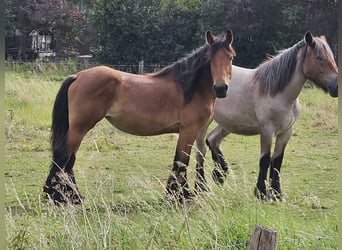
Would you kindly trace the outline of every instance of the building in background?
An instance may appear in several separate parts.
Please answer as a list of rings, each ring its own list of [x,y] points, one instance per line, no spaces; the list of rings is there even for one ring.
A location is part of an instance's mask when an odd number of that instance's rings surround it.
[[[10,61],[32,61],[38,59],[48,61],[52,60],[56,55],[55,51],[56,43],[52,32],[48,31],[43,31],[33,30],[27,35],[25,35],[18,30],[5,30],[5,60]]]

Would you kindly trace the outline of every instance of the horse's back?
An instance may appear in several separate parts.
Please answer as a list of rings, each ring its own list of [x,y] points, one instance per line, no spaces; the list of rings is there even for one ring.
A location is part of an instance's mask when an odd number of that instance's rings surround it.
[[[274,96],[266,95],[262,95],[259,90],[259,82],[254,80],[254,69],[248,69],[235,66],[233,68],[233,75],[229,90],[226,97],[222,99],[216,99],[215,105],[214,118],[218,124],[224,128],[227,132],[244,135],[254,135],[259,134],[261,130],[267,127],[275,132],[276,134],[293,126],[300,112],[301,107],[298,98],[293,104],[289,104],[279,95]]]
[[[89,83],[94,84],[98,84],[102,82],[112,81],[114,80],[121,81],[121,72],[112,68],[108,67],[109,66],[99,65],[101,66],[90,67],[92,68],[85,69],[77,73],[77,78],[78,80],[83,82],[83,84]]]

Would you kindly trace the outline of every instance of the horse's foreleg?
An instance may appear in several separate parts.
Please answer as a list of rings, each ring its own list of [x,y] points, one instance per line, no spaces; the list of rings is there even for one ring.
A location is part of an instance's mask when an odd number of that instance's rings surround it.
[[[206,144],[207,144],[211,152],[213,161],[214,161],[215,165],[212,174],[214,181],[219,184],[223,184],[225,180],[228,170],[228,165],[224,158],[223,154],[220,149],[220,145],[224,138],[229,134],[224,128],[219,125],[218,125],[209,133],[206,140]]]
[[[284,197],[281,189],[280,178],[280,172],[283,159],[286,146],[292,134],[292,128],[288,129],[285,133],[281,134],[276,137],[275,147],[273,155],[271,162],[270,176],[271,186],[271,190],[274,194],[274,198],[281,200],[279,201],[284,201]]]
[[[260,136],[261,150],[261,154],[259,162],[259,172],[255,193],[258,199],[262,200],[266,200],[270,199],[270,195],[268,191],[267,190],[267,174],[271,161],[271,155],[272,137],[272,133],[261,133]]]
[[[209,188],[207,187],[206,180],[204,172],[204,162],[206,153],[206,149],[205,140],[208,127],[212,121],[212,119],[210,119],[206,125],[202,127],[198,134],[196,138],[196,173],[195,190],[198,192],[205,191],[209,191]]]
[[[178,141],[172,170],[172,174],[169,176],[166,188],[167,193],[173,201],[174,198],[177,202],[183,203],[183,198],[187,199],[192,197],[194,195],[190,191],[189,186],[187,180],[187,167],[188,167],[192,144],[193,144],[197,133],[194,131],[187,130],[185,131],[183,130],[179,132],[179,137]]]

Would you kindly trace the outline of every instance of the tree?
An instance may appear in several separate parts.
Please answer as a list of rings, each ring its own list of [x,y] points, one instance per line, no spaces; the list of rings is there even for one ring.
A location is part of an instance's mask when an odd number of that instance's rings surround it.
[[[337,23],[336,0],[309,0],[305,1],[287,0],[211,0],[209,1],[204,1],[202,6],[199,23],[199,28],[202,32],[206,29],[212,29],[217,31],[221,31],[227,27],[232,29],[234,34],[234,47],[237,52],[237,56],[234,61],[234,64],[246,67],[255,67],[265,59],[267,54],[276,54],[279,50],[290,47],[301,39],[306,31],[310,30],[317,35],[325,34],[329,37],[336,37],[336,44],[337,42]]]
[[[153,0],[143,0],[139,1],[131,0],[98,0],[95,5],[93,19],[97,31],[98,45],[94,51],[98,58],[104,62],[108,63],[123,64],[136,64],[138,61],[143,59],[149,61],[150,56],[154,56],[147,54],[150,50],[149,46],[155,37],[154,34],[158,31],[157,18],[157,14],[159,5],[159,1]]]
[[[280,50],[289,47],[301,39],[306,31],[310,30],[315,35],[326,35],[330,43],[337,45],[337,0],[308,0],[304,1],[288,0],[138,0],[32,0],[5,0],[6,29],[18,29],[24,34],[22,44],[26,44],[24,40],[33,29],[44,29],[54,31],[57,41],[57,45],[76,49],[86,54],[90,49],[101,63],[116,64],[137,64],[139,60],[144,60],[146,64],[168,64],[178,59],[204,43],[203,35],[208,29],[216,34],[230,28],[234,34],[234,47],[238,53],[233,64],[248,67],[255,67],[263,61],[267,54],[275,54]]]
[[[95,6],[94,17],[95,26],[98,31],[98,46],[95,52],[99,59],[106,63],[115,64],[135,64],[142,59],[148,64],[167,64],[176,60],[188,53],[199,45],[199,41],[196,36],[198,19],[198,8],[200,10],[201,0],[184,1],[178,0],[143,0],[139,1],[127,0],[129,1],[117,0],[112,1],[104,0],[99,0]],[[202,35],[200,42],[203,43],[204,39]]]
[[[199,11],[201,7],[202,0],[194,0],[190,1],[182,0],[163,0],[159,16],[158,23],[160,31],[160,38],[159,59],[163,64],[173,62],[200,46],[204,43],[204,32],[198,32]]]

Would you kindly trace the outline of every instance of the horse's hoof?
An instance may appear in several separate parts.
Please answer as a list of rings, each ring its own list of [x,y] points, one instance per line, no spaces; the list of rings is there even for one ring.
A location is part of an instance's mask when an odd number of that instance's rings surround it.
[[[221,185],[223,185],[226,177],[226,173],[222,170],[217,169],[219,168],[214,168],[212,172],[212,177],[216,184]]]
[[[49,200],[53,201],[54,204],[58,206],[71,205],[78,205],[83,203],[84,199],[79,193],[69,194],[63,194],[57,191],[53,192],[50,192],[45,194],[45,198],[46,198]]]
[[[261,191],[256,187],[255,187],[254,191],[254,195],[255,195],[257,199],[263,202],[265,202],[269,201],[269,197],[265,193]]]
[[[197,181],[195,183],[195,194],[199,194],[205,192],[210,192],[210,189],[209,188],[205,182]]]
[[[61,205],[67,205],[71,204],[76,205],[83,203],[84,197],[79,193],[77,189],[74,189],[66,184],[54,183],[54,185],[52,186],[45,185],[43,190],[46,195],[46,198],[53,201],[54,204],[58,206]]]
[[[270,191],[269,191],[273,201],[285,202],[286,201],[284,196],[282,192],[278,192],[271,188]]]
[[[83,203],[84,198],[82,196],[79,192],[76,184],[74,180],[73,176],[64,172],[65,171],[60,171],[51,176],[49,176],[44,186],[43,190],[46,194],[46,197],[54,202],[55,205],[66,205],[73,204],[75,205]]]
[[[282,203],[286,202],[286,200],[284,196],[282,194],[281,196],[277,196],[275,197],[275,201],[278,201]]]
[[[191,193],[192,194],[188,193],[189,194],[185,196],[180,192],[176,193],[172,193],[168,191],[166,193],[166,199],[170,204],[174,204],[183,205],[188,204],[192,202],[195,195]]]
[[[74,193],[73,194],[70,198],[69,201],[70,199],[70,203],[72,203],[74,205],[79,205],[83,203],[84,202],[84,198],[78,191]]]
[[[173,175],[171,175],[168,180],[166,188],[166,193],[167,199],[173,203],[177,202],[178,203],[183,204],[185,199],[192,199],[195,195],[190,191],[189,186],[184,176],[180,175],[176,177]]]
[[[169,185],[166,189],[166,200],[170,202],[172,204],[182,204],[189,203],[186,201],[192,200],[195,196],[189,189],[185,187],[181,187],[175,183],[173,184],[175,185]]]
[[[276,191],[272,189],[266,190],[266,194],[258,189],[256,186],[254,190],[254,194],[260,201],[265,202],[273,202],[277,201],[281,202],[285,202],[285,198],[282,193],[274,192]]]

